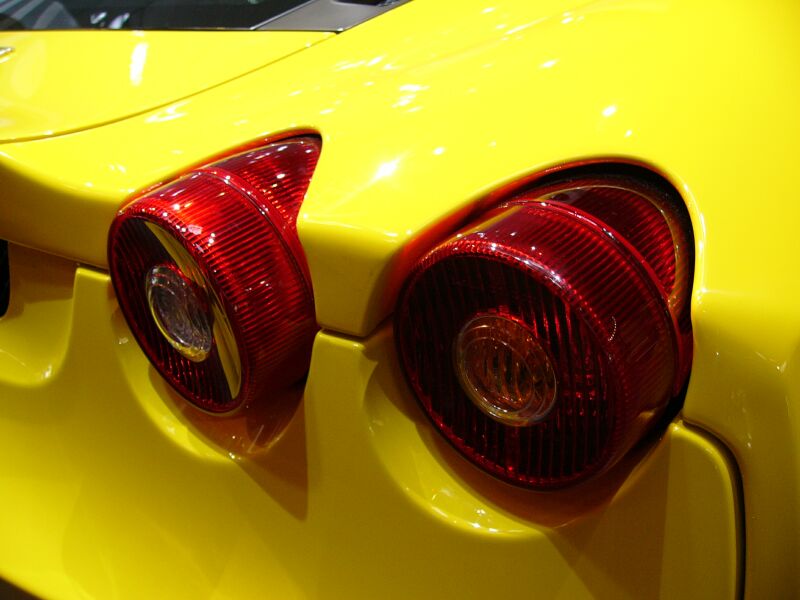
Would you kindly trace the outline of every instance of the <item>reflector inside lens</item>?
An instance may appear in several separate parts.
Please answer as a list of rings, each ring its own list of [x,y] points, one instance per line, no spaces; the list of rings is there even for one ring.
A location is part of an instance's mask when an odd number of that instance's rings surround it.
[[[201,362],[206,359],[211,349],[213,339],[211,326],[206,303],[199,298],[196,286],[181,273],[175,269],[164,265],[159,265],[150,270],[146,279],[146,293],[151,314],[156,325],[163,336],[180,354],[194,362]]]
[[[463,390],[477,407],[487,415],[504,424],[515,426],[524,426],[538,421],[545,417],[553,407],[556,397],[556,381],[552,364],[546,352],[528,328],[514,320],[496,315],[480,315],[467,322],[458,335],[454,354],[459,381]]]

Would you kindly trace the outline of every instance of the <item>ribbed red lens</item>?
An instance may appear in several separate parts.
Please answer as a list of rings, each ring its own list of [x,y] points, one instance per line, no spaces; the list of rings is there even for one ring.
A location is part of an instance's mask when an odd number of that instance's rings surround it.
[[[197,406],[212,412],[226,412],[253,400],[264,401],[302,378],[308,370],[312,342],[317,329],[311,288],[296,232],[296,218],[320,152],[319,140],[307,137],[277,142],[227,158],[197,170],[124,206],[112,225],[109,240],[109,265],[119,304],[134,334],[154,366],[176,390]]]
[[[676,379],[676,394],[682,385],[690,365],[692,343],[689,304],[689,292],[693,271],[693,243],[688,216],[673,196],[659,187],[628,178],[608,177],[585,179],[578,182],[560,183],[539,187],[532,193],[521,194],[521,198],[537,197],[577,207],[593,216],[599,223],[631,244],[642,257],[642,262],[651,268],[663,288],[670,309],[678,323],[681,357],[680,374]]]
[[[659,208],[624,208],[648,200],[635,192],[619,201],[620,192],[590,186],[567,197],[546,191],[552,200],[543,199],[539,192],[522,196],[486,214],[479,223],[441,244],[419,262],[402,292],[395,321],[395,333],[402,365],[419,401],[436,426],[461,453],[488,472],[507,481],[538,489],[556,488],[589,478],[612,465],[643,436],[665,409],[678,383],[682,384],[681,362],[687,354],[668,300],[672,289],[689,283],[677,280],[670,227]],[[606,203],[616,203],[622,217],[609,216],[627,235],[583,209],[611,216]],[[628,238],[644,246],[640,252]],[[591,209],[594,201],[603,209]]]

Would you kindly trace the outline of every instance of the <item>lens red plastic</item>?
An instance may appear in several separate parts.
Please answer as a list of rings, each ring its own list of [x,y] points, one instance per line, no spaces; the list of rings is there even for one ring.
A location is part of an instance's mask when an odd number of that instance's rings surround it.
[[[538,187],[534,191],[520,195],[521,199],[537,197],[574,206],[591,215],[605,228],[630,244],[641,257],[641,262],[652,270],[655,278],[661,285],[670,310],[678,324],[680,364],[675,393],[682,387],[690,366],[692,339],[689,307],[690,289],[693,272],[693,243],[688,216],[677,199],[660,187],[625,177],[608,176]]]
[[[590,192],[573,194],[569,203],[554,193],[548,201],[537,193],[524,195],[487,213],[477,224],[442,243],[419,262],[402,291],[395,320],[395,334],[403,369],[425,412],[450,443],[474,463],[503,480],[536,489],[553,489],[588,479],[613,465],[651,428],[667,406],[676,387],[683,384],[682,365],[688,354],[669,300],[672,289],[689,286],[665,256],[675,252],[669,226],[658,210],[628,213],[623,205],[637,196],[637,191],[616,205],[624,218],[611,218],[627,235],[583,209],[592,209],[590,199],[604,208],[595,213],[610,215],[606,204],[622,193],[601,191],[594,196]],[[484,314],[521,324],[533,340],[517,335],[519,347],[498,356],[534,356],[543,374],[549,361],[555,373],[555,384],[543,389],[555,389],[555,401],[547,413],[527,422],[514,422],[481,407],[467,392],[457,365],[457,341],[464,326]],[[528,389],[507,378],[522,373],[518,365],[504,365],[495,359],[503,389]],[[642,252],[628,240],[644,243]],[[636,227],[637,218],[645,232]]]
[[[236,155],[195,171],[124,206],[112,225],[109,240],[109,266],[120,306],[135,336],[154,366],[175,389],[198,407],[211,412],[228,412],[249,401],[265,401],[302,378],[308,370],[312,342],[317,329],[311,287],[296,231],[296,216],[319,156],[320,146],[316,138],[304,137],[274,143]],[[208,317],[213,323],[212,347],[203,360],[191,360],[176,350],[154,321],[145,286],[148,273],[158,265],[174,269],[190,280],[209,308]]]

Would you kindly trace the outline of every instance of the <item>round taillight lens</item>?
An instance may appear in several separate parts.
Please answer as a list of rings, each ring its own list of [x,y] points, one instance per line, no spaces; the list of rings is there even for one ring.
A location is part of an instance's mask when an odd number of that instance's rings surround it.
[[[312,342],[317,329],[310,281],[296,231],[296,217],[321,150],[317,138],[307,137],[272,143],[258,149],[246,151],[198,169],[125,205],[113,222],[109,238],[109,266],[118,301],[128,323],[152,364],[176,390],[198,407],[211,412],[227,412],[252,401],[265,401],[301,379],[308,370]]]
[[[663,256],[675,251],[669,220],[660,216],[660,203],[642,224],[655,229],[639,239],[632,219],[608,217],[628,232],[624,236],[600,216],[587,212],[591,199],[603,205],[604,190],[593,196],[590,185],[563,202],[554,191],[524,195],[488,212],[480,221],[437,246],[417,264],[401,293],[395,320],[395,336],[404,373],[425,411],[447,440],[472,462],[505,481],[537,489],[552,489],[587,479],[613,465],[653,426],[685,379],[683,367],[688,353],[678,321],[688,283],[675,280],[687,276]],[[646,243],[643,253],[627,238]],[[671,300],[674,289],[681,289],[679,302]],[[624,217],[631,216],[618,205]]]

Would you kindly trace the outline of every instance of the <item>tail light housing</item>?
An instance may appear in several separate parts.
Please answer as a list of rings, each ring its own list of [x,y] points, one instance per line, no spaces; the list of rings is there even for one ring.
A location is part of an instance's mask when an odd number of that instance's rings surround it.
[[[583,481],[611,467],[654,426],[686,381],[691,355],[691,335],[688,308],[693,256],[689,223],[680,200],[662,190],[633,179],[616,177],[588,177],[556,181],[515,195],[481,215],[477,221],[437,246],[417,263],[401,292],[395,319],[395,337],[403,370],[424,411],[447,440],[470,461],[506,482],[542,490],[557,488]]]
[[[195,170],[130,202],[120,210],[110,229],[108,252],[111,275],[121,310],[147,357],[166,380],[191,403],[210,413],[226,413],[251,402],[266,402],[303,377],[308,369],[313,338],[317,330],[311,285],[296,231],[297,214],[319,157],[320,143],[316,137],[300,137],[246,150]]]

